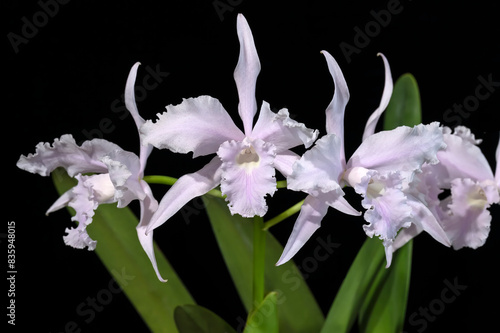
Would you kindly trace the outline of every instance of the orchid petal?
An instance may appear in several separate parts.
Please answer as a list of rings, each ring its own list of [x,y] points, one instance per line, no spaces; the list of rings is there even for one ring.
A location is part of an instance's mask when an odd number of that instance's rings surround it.
[[[344,168],[346,162],[344,148],[344,117],[345,109],[350,97],[349,91],[343,74],[336,60],[326,51],[320,52],[325,56],[329,71],[333,79],[334,85],[334,95],[330,103],[326,109],[326,128],[327,134],[335,134],[340,140],[340,153],[339,157]]]
[[[62,135],[60,139],[55,139],[52,146],[48,143],[40,143],[36,146],[36,150],[35,154],[28,154],[28,156],[21,156],[17,163],[18,167],[24,170],[32,173],[36,173],[42,176],[47,176],[58,167],[62,167],[66,169],[68,174],[72,177],[79,173],[92,173],[90,172],[100,173],[107,172],[107,167],[99,160],[113,150],[121,150],[121,148],[115,144],[102,139],[94,139],[89,141],[85,141],[81,146],[78,146],[70,134]]]
[[[343,170],[340,160],[338,158],[340,151],[341,140],[334,134],[324,136],[318,140],[313,148],[305,152],[301,159],[294,164],[293,169],[293,173],[287,178],[288,188],[297,191],[302,191],[314,195],[318,193],[324,193],[334,191],[340,195],[343,192],[338,182]]]
[[[153,235],[153,231],[146,233],[146,226],[141,226],[139,223],[137,230],[139,241],[151,262],[154,270],[158,278],[162,282],[167,282],[168,280],[163,278],[160,273],[158,267],[154,250]]]
[[[177,212],[187,203],[194,198],[205,194],[219,184],[221,179],[220,172],[221,161],[218,157],[214,157],[211,161],[198,171],[193,173],[184,175],[177,180],[167,192],[161,200],[156,211],[151,218],[146,229],[147,234],[164,223]]]
[[[167,282],[167,280],[162,277],[159,271],[155,255],[153,243],[153,235],[154,231],[146,233],[148,226],[154,213],[158,207],[158,202],[154,198],[149,185],[145,182],[141,180],[141,184],[146,195],[144,199],[140,201],[140,221],[137,227],[136,227],[140,243],[144,250],[150,260],[154,270],[159,280],[163,282]]]
[[[114,188],[108,175],[106,174],[99,174],[90,176],[78,175],[75,177],[78,181],[77,185],[71,189],[71,199],[67,205],[75,210],[75,214],[72,218],[73,221],[77,221],[79,225],[75,228],[66,228],[67,235],[63,236],[66,245],[81,249],[88,247],[89,250],[94,250],[96,245],[96,241],[92,240],[85,229],[92,221],[92,219],[99,204],[108,203],[113,202],[114,192]]]
[[[127,206],[132,200],[137,199],[142,200],[145,196],[140,180],[141,168],[139,158],[134,153],[121,150],[111,152],[110,154],[102,158],[102,162],[105,163],[109,171],[109,176],[116,190],[115,199],[118,203],[118,209]]]
[[[88,250],[91,251],[95,250],[96,245],[97,241],[93,240],[88,234],[86,230],[86,225],[80,224],[75,228],[66,228],[65,232],[67,233],[63,238],[65,244],[74,248],[81,249],[88,247]]]
[[[407,199],[401,191],[389,188],[385,192],[384,194],[378,197],[363,200],[362,204],[367,210],[365,213],[365,220],[370,224],[364,226],[364,230],[369,237],[378,236],[383,240],[393,239],[396,237],[397,233],[402,227],[410,227],[412,210],[408,204]]]
[[[258,139],[251,142],[246,139],[242,142],[234,141],[229,141],[222,144],[217,153],[222,161],[222,169],[221,192],[227,196],[226,200],[228,204],[231,214],[239,214],[244,217],[263,216],[267,211],[267,207],[265,199],[266,194],[273,195],[276,190],[275,170],[273,166],[273,162],[276,155],[275,148],[272,144],[264,142]]]
[[[401,248],[402,247],[411,240],[420,234],[423,230],[416,224],[412,223],[408,228],[401,229],[392,244],[392,251],[394,252]]]
[[[388,62],[385,56],[381,53],[377,54],[382,57],[384,63],[385,71],[385,82],[381,100],[379,107],[372,113],[367,122],[365,128],[362,139],[363,141],[375,133],[375,129],[377,124],[380,117],[387,107],[390,101],[392,95],[393,87],[393,82],[390,67]]]
[[[309,129],[302,123],[300,123],[290,118],[287,109],[282,109],[277,113],[272,112],[268,103],[264,101],[262,105],[258,119],[252,131],[252,137],[261,139],[266,142],[271,142],[275,145],[277,154],[278,153],[302,144],[307,148],[313,144],[318,135],[318,131]]]
[[[471,179],[456,179],[451,182],[451,202],[448,206],[450,213],[447,218],[442,221],[444,227],[452,243],[454,249],[458,250],[463,247],[469,247],[475,249],[483,245],[488,237],[492,217],[487,209],[489,205],[487,197],[479,184]]]
[[[132,67],[129,73],[126,84],[124,98],[126,107],[132,116],[137,127],[138,132],[145,121],[140,115],[137,108],[135,97],[135,89],[134,91],[138,67],[141,63],[137,62]],[[149,145],[141,145],[139,157],[140,158],[141,172],[140,178],[142,178],[142,174],[145,168],[147,159],[152,151],[153,146],[148,144]]]
[[[227,140],[243,140],[243,134],[236,126],[226,111],[217,99],[207,96],[201,96],[196,98],[184,99],[181,104],[167,106],[167,112],[158,115],[158,120],[154,123],[149,120],[141,127],[140,131],[143,144],[151,144],[155,147],[161,149],[167,148],[174,152],[183,153],[193,152],[193,157],[215,153],[220,145]]]
[[[137,108],[135,97],[135,84],[137,73],[138,68],[141,62],[136,62],[132,67],[129,73],[126,83],[124,98],[125,102],[125,106],[132,116],[138,129],[144,124],[145,120],[141,117]]]
[[[370,237],[377,236],[383,241],[386,253],[387,267],[390,266],[392,258],[392,243],[397,235],[398,231],[402,228],[407,228],[411,225],[412,219],[412,210],[407,201],[407,198],[401,190],[400,186],[401,176],[398,171],[385,175],[372,175],[365,192],[359,194],[363,195],[362,205],[366,210],[364,217],[369,224],[363,226],[365,233]],[[356,188],[358,192],[361,187]]]
[[[300,156],[293,152],[289,150],[287,150],[277,154],[274,160],[274,166],[283,176],[288,177],[292,174],[293,170],[293,166],[295,162],[299,160]]]
[[[500,138],[497,146],[496,153],[496,166],[495,177],[499,191],[500,189]]]
[[[438,162],[436,155],[438,151],[442,149],[446,146],[443,141],[443,135],[438,123],[435,122],[428,125],[421,124],[412,128],[404,126],[401,126],[393,130],[379,132],[368,137],[359,147],[350,158],[347,167],[363,167],[367,169],[374,169],[382,173],[397,170],[404,172],[413,172],[420,169],[424,163],[434,164]]]
[[[281,256],[276,264],[277,266],[285,263],[291,259],[302,247],[320,226],[322,220],[327,213],[328,207],[325,198],[331,195],[331,193],[323,194],[318,197],[308,195],[305,200],[301,208],[300,213],[294,225],[293,230],[289,238]]]
[[[470,178],[479,181],[490,179],[495,179],[492,170],[487,160],[479,147],[476,146],[477,141],[472,137],[463,135],[465,127],[457,127],[452,135],[449,129],[445,127],[443,137],[447,146],[445,150],[440,151],[437,155],[441,165],[445,167],[449,177],[443,181],[448,182],[456,178]]]
[[[362,213],[351,206],[348,202],[343,196],[339,196],[339,197],[332,201],[328,201],[327,204],[331,207],[345,214],[355,216],[360,216]]]
[[[252,130],[253,120],[257,110],[257,104],[255,96],[255,89],[257,78],[261,68],[259,60],[251,30],[245,18],[242,14],[238,14],[237,19],[237,32],[240,45],[240,50],[238,62],[234,72],[234,77],[238,91],[239,101],[238,112],[243,122],[245,135],[249,136]]]
[[[424,203],[413,196],[406,193],[407,200],[407,204],[411,207],[412,211],[413,219],[412,223],[417,226],[417,229],[425,231],[437,241],[446,246],[450,247],[451,243],[442,225],[438,221],[436,217],[430,209]],[[402,232],[408,229],[404,229],[400,232]]]

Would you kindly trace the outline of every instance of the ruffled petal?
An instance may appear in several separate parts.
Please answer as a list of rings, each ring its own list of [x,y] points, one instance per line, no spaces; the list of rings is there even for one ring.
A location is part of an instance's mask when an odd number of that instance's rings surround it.
[[[115,195],[115,199],[118,203],[118,207],[121,208],[126,206],[134,199],[143,200],[146,195],[140,182],[140,177],[142,173],[139,158],[133,153],[125,151],[115,151],[102,158],[102,162],[105,163],[109,171],[109,176],[116,190]]]
[[[66,134],[59,139],[55,139],[53,144],[45,143],[40,143],[36,146],[36,150],[35,154],[28,154],[28,156],[21,156],[17,163],[18,167],[26,171],[44,176],[48,176],[52,171],[59,167],[66,169],[68,174],[72,177],[79,173],[98,173],[107,172],[106,166],[101,162],[101,158],[106,155],[115,150],[121,150],[121,148],[115,144],[102,139],[94,139],[89,141],[85,141],[81,146],[77,145],[72,135]]]
[[[381,100],[379,107],[373,112],[366,123],[365,128],[363,135],[363,141],[367,139],[370,136],[374,134],[378,121],[380,117],[385,110],[389,103],[392,95],[393,89],[393,84],[391,72],[389,64],[386,58],[382,53],[377,54],[382,57],[384,63],[385,71],[385,82]]]
[[[420,124],[412,128],[405,126],[401,126],[393,130],[379,132],[368,137],[359,147],[351,157],[346,168],[359,167],[363,167],[367,169],[374,169],[381,173],[397,170],[404,172],[413,172],[421,169],[423,163],[434,164],[438,162],[436,155],[438,151],[446,147],[441,130],[438,123],[436,122],[427,125]]]
[[[242,132],[236,126],[226,111],[217,99],[207,96],[201,96],[196,98],[184,99],[181,104],[167,106],[167,112],[157,115],[159,119],[154,123],[148,119],[140,129],[143,144],[151,144],[155,147],[161,149],[169,149],[174,152],[181,153],[193,152],[193,157],[215,153],[221,144],[228,140],[242,140],[244,136]]]
[[[249,136],[252,130],[253,120],[257,110],[257,105],[255,95],[255,90],[257,78],[261,68],[252,33],[246,19],[242,14],[238,14],[237,19],[237,32],[240,45],[240,50],[238,62],[234,72],[234,78],[238,91],[239,101],[238,112],[243,122],[245,135]],[[239,140],[233,137],[232,139]]]
[[[449,209],[447,218],[443,219],[442,223],[452,243],[454,249],[459,249],[463,247],[469,247],[475,249],[483,245],[487,239],[490,229],[490,224],[492,217],[487,209],[489,205],[487,196],[484,190],[478,183],[470,179],[456,179],[451,182],[451,202],[448,206]]]
[[[272,143],[276,148],[277,153],[284,151],[302,144],[307,148],[311,146],[319,135],[317,130],[308,129],[303,123],[300,123],[290,118],[287,109],[282,109],[277,113],[272,112],[268,103],[264,101],[262,105],[258,119],[252,132],[252,138],[258,138],[266,142]]]
[[[367,200],[363,200],[362,204],[367,210],[365,213],[365,220],[370,224],[364,226],[364,230],[369,237],[378,236],[383,240],[394,239],[400,229],[409,227],[412,220],[412,208],[408,205],[406,196],[399,190],[388,188],[383,195]]]
[[[343,74],[338,64],[332,56],[326,51],[320,52],[325,56],[329,71],[333,79],[334,85],[334,94],[332,99],[326,110],[326,128],[327,134],[335,134],[340,140],[340,154],[338,157],[341,161],[341,165],[345,168],[346,159],[345,161],[344,142],[344,117],[345,109],[350,97],[349,91]]]
[[[161,200],[156,211],[151,218],[146,229],[147,234],[164,223],[182,208],[187,203],[194,198],[202,195],[214,188],[220,183],[221,175],[220,169],[221,163],[219,157],[214,157],[208,164],[198,171],[193,173],[184,175],[177,180],[167,192]]]
[[[291,259],[302,247],[320,226],[322,220],[327,213],[328,207],[326,200],[334,201],[335,198],[326,198],[333,195],[335,197],[335,193],[330,193],[326,194],[322,194],[318,197],[308,195],[305,200],[301,208],[300,213],[294,225],[294,227],[281,256],[276,264],[277,266],[285,263]]]
[[[447,148],[441,151],[437,155],[441,165],[444,166],[449,176],[443,181],[448,183],[455,178],[468,178],[480,181],[488,179],[492,180],[494,177],[492,170],[487,160],[481,150],[475,145],[479,142],[473,137],[468,129],[463,127],[456,127],[454,134],[447,128],[442,129],[444,133],[443,137]]]
[[[365,220],[370,224],[362,226],[365,232],[369,237],[378,236],[383,242],[386,250],[387,268],[390,264],[392,259],[392,244],[398,232],[402,228],[407,228],[411,225],[412,219],[412,210],[407,202],[407,198],[401,190],[402,178],[398,171],[386,175],[370,174],[363,178],[360,184],[367,184],[365,189],[364,185],[356,186],[355,190],[363,196],[362,206],[367,209],[364,215]],[[369,176],[369,182],[365,181]]]
[[[287,178],[288,188],[297,191],[303,191],[310,194],[315,195],[332,191],[338,192],[339,195],[344,193],[339,184],[339,179],[343,171],[341,162],[338,158],[340,151],[341,143],[340,138],[333,134],[324,136],[318,140],[313,148],[305,152],[301,159],[294,164],[293,169],[293,173]]]
[[[99,204],[112,202],[114,195],[114,188],[107,173],[89,176],[79,175],[75,177],[79,183],[71,190],[71,200],[68,201],[68,206],[75,210],[75,214],[71,219],[78,222],[78,226],[74,228],[66,228],[67,235],[63,237],[65,244],[77,248],[82,249],[86,247],[90,250],[94,250],[97,242],[91,239],[86,230],[87,226],[92,223],[92,219]]]
[[[226,200],[228,204],[231,214],[238,214],[244,217],[263,216],[267,211],[267,206],[265,198],[267,194],[273,195],[276,190],[275,170],[273,164],[274,159],[276,155],[274,146],[259,139],[252,141],[246,139],[242,142],[234,141],[230,141],[223,143],[217,153],[222,161],[222,171],[221,190],[223,194],[227,196]]]

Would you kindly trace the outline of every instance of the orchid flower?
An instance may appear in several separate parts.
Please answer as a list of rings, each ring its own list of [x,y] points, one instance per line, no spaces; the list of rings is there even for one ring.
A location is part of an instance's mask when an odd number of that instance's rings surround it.
[[[382,239],[386,250],[387,267],[392,261],[392,242],[401,228],[407,228],[413,223],[419,223],[413,217],[413,204],[404,193],[406,185],[425,163],[433,164],[437,162],[436,154],[444,145],[441,131],[437,123],[426,125],[421,124],[413,128],[402,126],[390,131],[374,133],[376,124],[389,102],[393,87],[389,64],[386,58],[381,54],[385,67],[385,84],[380,105],[369,118],[363,136],[363,142],[346,163],[344,148],[344,133],[343,124],[345,107],[349,98],[349,92],[343,75],[335,59],[328,52],[323,51],[334,82],[335,93],[331,102],[326,110],[326,128],[327,134],[316,142],[314,147],[308,151],[293,166],[293,171],[287,179],[289,189],[308,193],[282,255],[276,265],[289,261],[318,228],[329,206],[349,215],[361,215],[343,199],[344,193],[341,186],[348,185],[363,197],[362,206],[367,210],[364,215],[365,220],[370,223],[363,228],[369,237],[378,236]],[[449,243],[438,223],[421,226],[444,244]]]
[[[74,177],[79,182],[75,186],[61,195],[47,211],[47,215],[68,205],[76,211],[71,220],[79,222],[77,227],[65,229],[66,234],[63,238],[66,245],[81,249],[94,250],[97,242],[88,235],[86,228],[92,221],[95,211],[100,204],[117,203],[117,207],[122,208],[128,205],[131,201],[136,199],[140,201],[141,209],[141,220],[139,226],[145,224],[157,207],[158,203],[154,198],[148,184],[142,180],[147,158],[153,148],[141,145],[139,156],[123,149],[117,145],[104,139],[95,139],[83,142],[80,147],[69,133],[59,139],[55,139],[52,145],[48,143],[38,143],[35,153],[27,156],[21,156],[17,163],[18,168],[43,176],[48,176],[57,168],[61,167],[65,169],[70,177]],[[144,121],[140,116],[135,105],[134,85],[138,63],[131,68],[125,91],[125,102],[138,128]]]
[[[191,199],[204,194],[220,184],[222,193],[226,196],[231,214],[239,214],[245,217],[263,216],[267,210],[265,199],[266,194],[273,195],[276,189],[275,168],[285,175],[291,173],[291,166],[298,156],[289,149],[302,144],[309,147],[317,137],[317,131],[311,130],[290,118],[287,110],[283,109],[276,113],[272,112],[268,103],[263,102],[257,122],[252,126],[257,107],[255,96],[256,79],[260,70],[260,64],[251,31],[243,15],[239,14],[237,20],[237,29],[240,46],[239,58],[234,74],[239,97],[238,111],[243,122],[244,132],[239,129],[218,100],[209,96],[185,99],[181,104],[167,106],[167,112],[159,114],[157,122],[148,121],[140,128],[144,143],[160,148],[167,148],[174,152],[183,153],[193,152],[193,157],[212,154],[217,154],[207,165],[197,172],[182,176],[170,189],[162,200],[147,229],[147,233],[161,225]]]
[[[216,154],[208,164],[198,171],[180,177],[165,194],[144,232],[148,235],[156,228],[163,224],[193,198],[204,194],[220,184],[222,194],[226,196],[231,214],[238,214],[244,217],[263,216],[267,211],[265,196],[274,194],[277,187],[275,176],[275,168],[286,176],[291,173],[293,163],[300,157],[289,149],[302,144],[309,148],[317,137],[318,133],[291,119],[287,110],[282,108],[278,113],[272,112],[268,103],[263,102],[258,119],[253,127],[253,121],[257,108],[255,93],[256,80],[260,70],[260,63],[256,50],[252,33],[244,16],[239,14],[237,18],[237,33],[240,44],[239,58],[234,74],[239,99],[238,112],[243,123],[244,131],[239,129],[218,100],[209,96],[185,99],[181,104],[167,106],[167,112],[159,114],[156,122],[148,121],[141,127],[141,135],[144,144],[150,144],[159,149],[166,148],[178,153],[193,152],[193,157]]]
[[[439,221],[451,242],[453,248],[457,250],[463,247],[478,248],[484,244],[488,236],[492,218],[488,210],[492,203],[500,203],[500,139],[496,152],[496,166],[495,176],[485,157],[478,146],[481,140],[476,140],[470,129],[460,125],[453,130],[446,127],[442,128],[444,140],[447,146],[445,150],[438,152],[437,157],[441,163],[434,165],[426,165],[422,168],[423,172],[414,179],[420,184],[420,196],[432,211],[435,219]],[[419,227],[415,225],[399,234],[394,243],[394,250],[399,248],[422,231]],[[442,200],[438,196],[445,190],[449,190],[450,194]]]

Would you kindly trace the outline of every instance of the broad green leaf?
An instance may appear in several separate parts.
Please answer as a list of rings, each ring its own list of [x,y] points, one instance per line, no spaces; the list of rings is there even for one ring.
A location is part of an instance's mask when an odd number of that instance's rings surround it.
[[[279,333],[279,324],[277,304],[277,297],[278,297],[276,292],[270,292],[259,305],[250,315],[248,319],[243,333]]]
[[[421,123],[421,108],[420,95],[418,85],[413,75],[409,73],[406,73],[397,80],[394,87],[390,102],[384,114],[384,130],[390,130],[402,125],[413,126]]]
[[[411,241],[394,253],[393,260],[390,268],[385,269],[385,262],[382,263],[377,276],[368,294],[360,311],[359,318],[360,332],[380,333],[401,332],[403,329],[405,317],[408,295],[411,270],[412,250],[412,241]]]
[[[87,228],[90,237],[97,241],[96,252],[98,256],[110,273],[120,286],[152,332],[177,332],[174,320],[174,310],[178,305],[191,304],[195,303],[193,299],[165,257],[155,244],[156,257],[160,271],[169,280],[165,284],[159,281],[151,265],[150,261],[139,243],[136,230],[138,219],[128,208],[117,208],[115,204],[99,205],[93,218],[93,222]],[[64,171],[56,170],[52,177],[57,190],[61,194],[73,187],[77,183],[74,179],[69,177]]]
[[[324,320],[321,310],[297,267],[292,261],[280,266],[274,266],[283,251],[281,244],[267,231],[265,250],[266,257],[265,276],[265,287],[268,292],[277,291],[279,325],[281,332],[291,333],[296,332],[304,333],[311,332],[315,333],[319,331]],[[238,215],[231,216],[226,202],[222,199],[209,196],[203,196],[204,203],[221,252],[245,308],[250,312],[255,307],[252,303],[252,274],[253,230],[252,219],[245,219]]]
[[[192,304],[182,306],[178,306],[174,311],[175,320],[179,333],[237,333],[234,329],[220,317],[211,311],[201,306]]]
[[[321,330],[321,333],[328,333],[333,332],[337,333],[350,332],[358,314],[383,263],[385,258],[385,252],[382,244],[380,240],[376,238],[367,238],[357,255],[341,285],[332,305],[327,315],[324,325]]]

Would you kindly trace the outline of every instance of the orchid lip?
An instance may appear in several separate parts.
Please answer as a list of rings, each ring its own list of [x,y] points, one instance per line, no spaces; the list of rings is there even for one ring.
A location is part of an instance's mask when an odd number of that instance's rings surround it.
[[[476,207],[482,209],[486,206],[487,202],[487,198],[485,192],[481,189],[476,190],[478,191],[474,191],[468,194],[467,199],[468,202],[471,207]]]
[[[260,164],[260,158],[253,146],[250,146],[246,148],[241,150],[240,152],[236,157],[236,162],[240,167],[244,168],[248,171],[256,167]]]

